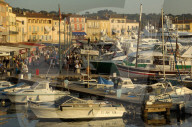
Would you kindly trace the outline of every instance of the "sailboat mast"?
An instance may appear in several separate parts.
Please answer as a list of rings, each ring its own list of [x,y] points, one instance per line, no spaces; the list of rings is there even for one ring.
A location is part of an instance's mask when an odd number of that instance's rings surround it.
[[[164,14],[163,10],[164,9],[161,10],[162,16],[162,40],[163,54],[163,71],[164,81],[165,79],[165,52],[164,49],[165,51],[164,38],[164,21],[163,12]]]
[[[140,13],[139,26],[138,35],[137,48],[136,57],[136,61],[135,68],[137,68],[138,64],[137,66],[138,62],[138,53],[139,45],[140,37],[141,25],[142,11],[142,3],[140,6]]]

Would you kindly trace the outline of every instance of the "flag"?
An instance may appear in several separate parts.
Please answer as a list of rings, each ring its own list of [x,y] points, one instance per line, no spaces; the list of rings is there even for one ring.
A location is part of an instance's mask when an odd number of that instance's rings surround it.
[[[65,19],[65,24],[69,25],[68,24],[68,21],[66,17]]]
[[[59,6],[59,20],[61,23],[61,15],[60,8],[60,4]]]

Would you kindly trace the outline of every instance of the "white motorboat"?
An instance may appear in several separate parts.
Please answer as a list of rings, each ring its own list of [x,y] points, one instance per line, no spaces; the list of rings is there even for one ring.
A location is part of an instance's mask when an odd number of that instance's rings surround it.
[[[183,108],[187,109],[190,108],[192,103],[191,98],[192,94],[192,90],[184,86],[171,86],[173,85],[169,82],[165,82],[167,83],[159,83],[152,85],[152,87],[154,90],[155,91],[153,95],[151,93],[150,98],[149,96],[151,102],[155,102],[156,100],[166,102],[172,102],[173,104],[171,109],[174,110],[178,109],[179,106],[179,108]]]
[[[23,83],[19,83],[15,85],[14,86],[11,82],[5,81],[0,81],[0,99],[4,99],[2,100],[8,99],[6,95],[6,94],[8,91],[13,92],[14,90],[18,90],[20,88],[25,84]]]
[[[10,82],[6,81],[0,81],[0,92],[2,90],[10,87],[13,86]]]
[[[42,105],[31,103],[29,105],[31,109],[38,118],[48,118],[48,119],[52,118],[73,119],[87,119],[114,118],[121,118],[126,111],[123,105],[108,103],[110,102],[103,102],[105,101],[100,102],[92,100],[83,100],[75,97],[69,96],[65,96],[63,99],[65,100],[64,103],[49,105]]]
[[[16,103],[27,103],[27,101],[31,100],[41,102],[45,102],[54,101],[64,96],[69,94],[69,92],[67,91],[63,91],[53,90],[53,89],[49,87],[49,82],[47,81],[39,81],[41,82],[37,82],[28,89],[22,89],[15,92],[6,93],[6,94],[10,100],[11,102]]]

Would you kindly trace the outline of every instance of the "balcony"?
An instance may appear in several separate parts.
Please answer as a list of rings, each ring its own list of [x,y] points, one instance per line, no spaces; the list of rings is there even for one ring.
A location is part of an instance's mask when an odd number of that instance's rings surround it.
[[[9,31],[9,34],[18,34],[18,31]]]
[[[44,34],[49,34],[49,31],[44,31]]]

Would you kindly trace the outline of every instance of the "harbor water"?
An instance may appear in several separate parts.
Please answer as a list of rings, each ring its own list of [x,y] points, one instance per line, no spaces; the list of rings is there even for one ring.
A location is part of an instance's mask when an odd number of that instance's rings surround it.
[[[126,115],[122,118],[110,119],[96,119],[88,120],[68,121],[60,119],[37,119],[33,112],[29,110],[27,105],[18,105],[7,103],[5,105],[1,105],[0,110],[0,121],[1,127],[151,127],[155,126],[164,127],[191,127],[192,121],[192,117],[187,115],[180,115],[182,114],[172,112],[170,117],[166,119],[163,115],[159,114],[153,114],[149,115],[147,119],[142,119],[139,114],[135,113],[136,114],[130,113]]]

